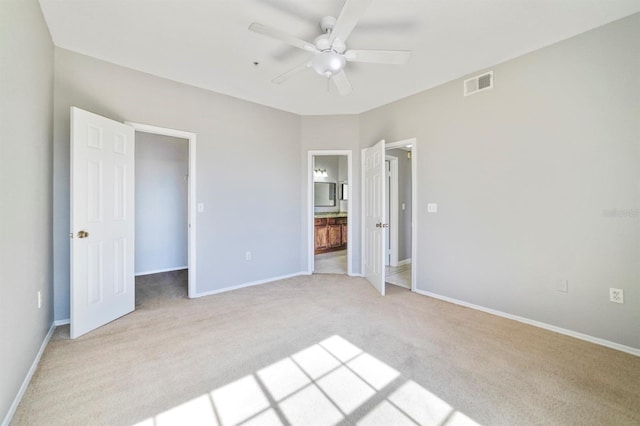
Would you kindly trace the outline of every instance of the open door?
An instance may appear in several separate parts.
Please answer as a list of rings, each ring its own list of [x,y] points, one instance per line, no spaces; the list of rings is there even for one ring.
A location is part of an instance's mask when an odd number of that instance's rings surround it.
[[[133,311],[135,306],[134,261],[134,129],[129,126],[77,108],[71,107],[71,288],[70,337],[75,338]]]
[[[385,141],[383,140],[370,148],[362,149],[363,210],[363,222],[364,226],[363,249],[363,272],[365,277],[381,295],[385,295],[385,280],[384,271],[386,244],[384,228],[388,227],[386,220],[385,192],[384,181],[386,175],[385,170]]]

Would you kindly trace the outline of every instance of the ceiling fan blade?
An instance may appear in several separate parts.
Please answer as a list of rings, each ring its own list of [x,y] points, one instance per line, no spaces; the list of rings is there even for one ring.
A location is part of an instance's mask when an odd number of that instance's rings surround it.
[[[305,41],[273,28],[265,26],[259,23],[252,23],[249,27],[250,30],[284,42],[295,47],[311,52],[317,52],[317,48],[311,43]]]
[[[330,36],[330,42],[333,43],[334,39],[338,38],[343,42],[345,42],[372,1],[373,0],[346,0]]]
[[[385,64],[406,64],[409,60],[411,55],[411,51],[383,50],[347,50],[344,55],[347,61],[356,62],[376,63]]]
[[[272,83],[276,84],[280,84],[286,80],[293,75],[297,73],[302,70],[311,66],[311,61],[307,60],[304,60],[306,61],[290,70],[280,75],[272,80]]]
[[[348,79],[344,70],[343,70],[336,74],[331,77],[339,93],[343,96],[348,94],[352,92],[352,87]]]

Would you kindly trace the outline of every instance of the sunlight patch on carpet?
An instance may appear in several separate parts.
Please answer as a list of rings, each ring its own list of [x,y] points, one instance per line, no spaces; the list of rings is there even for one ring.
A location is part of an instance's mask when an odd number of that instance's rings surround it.
[[[412,380],[403,380],[400,372],[339,336],[335,335],[237,380],[140,422],[135,426],[157,426],[177,424],[223,426],[247,425],[305,425],[330,426],[343,422],[354,423],[360,426],[393,425],[475,426],[478,424],[427,389]],[[372,408],[366,410],[362,408],[369,400]]]

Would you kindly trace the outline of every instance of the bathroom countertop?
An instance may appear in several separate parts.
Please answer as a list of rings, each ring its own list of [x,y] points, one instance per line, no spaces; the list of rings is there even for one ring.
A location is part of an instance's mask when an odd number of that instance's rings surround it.
[[[348,217],[348,213],[346,212],[321,212],[319,213],[315,213],[314,216],[316,218],[325,218],[344,217]]]

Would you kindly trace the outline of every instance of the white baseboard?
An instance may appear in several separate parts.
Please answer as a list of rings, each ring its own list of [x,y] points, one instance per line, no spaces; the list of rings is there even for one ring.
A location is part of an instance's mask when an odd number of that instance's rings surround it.
[[[565,335],[620,351],[636,356],[640,356],[640,349],[631,347],[567,329],[519,316],[488,308],[448,297],[417,289],[413,292],[448,302],[480,311],[502,317]]]
[[[179,267],[175,267],[162,269],[154,270],[139,272],[135,273],[135,276],[141,276],[159,273],[175,271],[188,269],[188,266],[181,266]]]
[[[398,262],[398,266],[402,266],[404,265],[411,264],[412,262],[411,258],[406,258],[408,259],[404,259]]]
[[[70,324],[70,319],[68,318],[66,319],[58,320],[54,321],[53,325],[57,327],[60,326]]]
[[[281,280],[298,276],[304,275],[308,275],[307,271],[304,271],[295,273],[256,281],[241,284],[223,288],[195,294],[195,298],[203,297],[244,288],[259,285]]]
[[[351,273],[353,274],[348,274],[349,276],[354,277],[363,277],[365,276],[361,273]]]
[[[56,326],[52,324],[40,347],[30,368],[21,386],[2,423],[2,426],[8,426],[10,423],[21,400],[36,370],[42,355],[47,345],[51,338]]]

